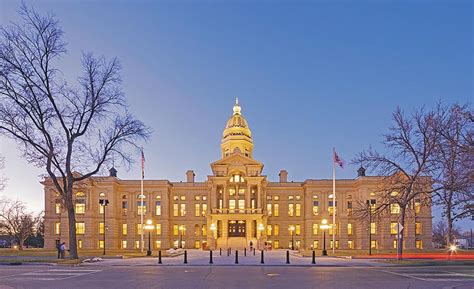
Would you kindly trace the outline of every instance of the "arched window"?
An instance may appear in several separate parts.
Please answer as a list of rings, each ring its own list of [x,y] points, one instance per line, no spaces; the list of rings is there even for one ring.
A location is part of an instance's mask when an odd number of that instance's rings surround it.
[[[146,199],[146,195],[138,194],[137,197],[137,211],[138,215],[146,214],[147,209],[147,204],[145,200]],[[143,202],[143,206],[142,204]]]
[[[105,193],[101,192],[100,194],[99,192],[99,197],[105,197]]]
[[[347,214],[350,215],[352,214],[352,195],[348,195],[346,199],[347,199]]]

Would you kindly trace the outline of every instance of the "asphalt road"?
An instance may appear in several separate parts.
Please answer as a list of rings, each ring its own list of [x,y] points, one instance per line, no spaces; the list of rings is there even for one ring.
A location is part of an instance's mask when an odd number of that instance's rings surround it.
[[[96,266],[92,267],[82,266],[71,267],[67,266],[48,266],[25,265],[21,266],[0,266],[0,289],[23,288],[66,288],[70,289],[109,288],[119,289],[124,288],[190,288],[194,289],[209,288],[314,288],[329,289],[333,288],[342,289],[346,288],[393,289],[405,288],[428,289],[461,289],[474,288],[474,269],[469,267],[347,267],[296,267],[274,266],[164,266]]]

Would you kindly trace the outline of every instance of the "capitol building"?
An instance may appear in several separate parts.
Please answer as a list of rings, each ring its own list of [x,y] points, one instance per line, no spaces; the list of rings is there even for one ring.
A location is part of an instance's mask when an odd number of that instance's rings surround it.
[[[148,235],[153,249],[184,248],[208,249],[243,248],[252,245],[259,249],[266,248],[322,249],[325,237],[327,249],[346,250],[356,249],[393,250],[397,245],[397,225],[400,209],[395,203],[389,207],[386,215],[378,218],[360,218],[354,213],[362,203],[375,207],[379,199],[375,191],[383,178],[379,176],[366,176],[363,167],[354,173],[355,179],[336,179],[337,198],[335,213],[332,201],[332,179],[309,179],[301,181],[289,181],[287,171],[281,169],[278,182],[269,181],[262,172],[264,164],[255,159],[253,152],[254,145],[249,125],[242,113],[241,107],[236,101],[232,114],[226,123],[221,142],[221,158],[211,163],[212,174],[203,182],[196,182],[193,170],[187,170],[184,181],[144,180],[144,195],[141,199],[141,180],[126,180],[118,178],[116,169],[112,168],[109,176],[95,176],[84,181],[74,192],[78,249],[93,249],[140,250],[142,231],[145,235],[144,244],[148,248]],[[415,198],[405,220],[404,249],[431,249],[432,222],[431,206]],[[45,197],[45,248],[54,248],[57,240],[68,243],[68,217],[49,178],[43,181]],[[144,221],[153,225],[145,228],[141,221],[142,214]],[[106,199],[109,203],[104,207],[98,202]],[[321,226],[325,219],[331,226]],[[334,212],[336,223],[332,225]]]

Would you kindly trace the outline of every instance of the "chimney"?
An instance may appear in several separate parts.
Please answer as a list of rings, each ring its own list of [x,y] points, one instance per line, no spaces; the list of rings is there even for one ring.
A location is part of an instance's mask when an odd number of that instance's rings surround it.
[[[117,170],[113,167],[109,169],[109,176],[112,177],[117,177]]]
[[[285,182],[285,184],[288,180],[287,181],[288,174],[289,173],[285,170],[281,170],[279,174],[280,180],[281,183]]]
[[[359,177],[366,176],[365,171],[366,173],[366,169],[362,166],[357,170],[358,176]]]
[[[193,170],[188,170],[186,173],[187,182],[190,183],[194,183],[194,179],[195,175]]]

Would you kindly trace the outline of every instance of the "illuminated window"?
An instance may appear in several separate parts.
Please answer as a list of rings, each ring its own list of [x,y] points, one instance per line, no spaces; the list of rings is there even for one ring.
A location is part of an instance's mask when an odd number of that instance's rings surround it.
[[[123,249],[127,249],[127,240],[122,240],[121,244],[121,248]]]
[[[277,217],[279,216],[279,204],[274,204],[273,206],[274,212],[274,216]]]
[[[123,196],[122,205],[122,215],[126,215],[128,210],[128,201],[126,199],[126,195]]]
[[[200,204],[195,204],[195,217],[199,217],[201,215],[200,208]]]
[[[81,234],[81,235],[85,234],[85,223],[83,222],[77,222],[76,225],[76,234]]]
[[[331,225],[333,224],[331,224],[328,230],[329,235],[333,235],[333,229],[335,233],[335,235],[338,235],[338,229],[337,224]]]
[[[293,200],[294,198],[294,196],[293,195],[289,195],[288,198],[288,200]]]
[[[347,226],[347,234],[349,235],[353,235],[353,228],[352,223],[348,223]]]
[[[394,193],[393,191],[390,195],[393,197],[399,196],[398,195],[399,193],[394,191]]]
[[[243,212],[243,211],[245,208],[245,200],[243,199],[239,199],[238,202],[238,207],[241,212]]]
[[[182,195],[181,197],[180,195],[180,200],[183,201],[187,200],[186,199],[186,196]]]
[[[296,209],[295,214],[296,212],[296,217],[300,217],[301,215],[301,205],[300,203],[296,203],[298,204],[294,204],[296,205]]]
[[[122,234],[123,236],[127,236],[128,232],[128,225],[125,223],[123,223],[122,226]]]
[[[232,212],[235,210],[236,206],[236,201],[235,199],[231,199],[230,201],[229,199],[229,208],[231,211]]]
[[[194,242],[194,248],[196,249],[200,249],[201,245],[201,242],[197,240]]]
[[[348,250],[349,249],[354,249],[354,242],[352,240],[348,240],[347,243]]]
[[[140,235],[142,234],[142,224],[137,224],[137,234]]]
[[[377,232],[376,223],[371,223],[370,226],[370,234],[376,234]]]
[[[391,222],[390,225],[390,232],[393,236],[394,235],[398,233],[397,228],[397,222]]]
[[[352,201],[347,201],[347,214],[350,215],[352,214]]]
[[[207,236],[207,225],[205,224],[204,223],[201,227],[202,234],[203,236]]]
[[[103,222],[99,222],[99,234],[104,234],[105,228],[104,224]]]
[[[178,201],[179,200],[179,196],[175,195],[174,194],[173,199],[174,201]]]
[[[331,200],[332,201],[328,201],[328,212],[331,216],[333,214],[334,210],[333,201]],[[335,203],[336,207],[337,205],[337,200]]]
[[[415,214],[419,214],[421,210],[421,203],[419,199],[416,199],[414,204]]]
[[[207,213],[207,204],[202,204],[202,216],[205,216]]]
[[[162,231],[161,233],[161,224],[157,224],[155,225],[156,235],[161,235]]]
[[[312,226],[312,234],[314,235],[318,235],[318,233],[319,225],[315,223],[313,223]]]
[[[207,196],[203,195],[202,198],[203,201],[206,201],[207,200]]]
[[[267,233],[266,231],[267,236],[271,236],[272,232],[272,225],[267,225]]]
[[[337,240],[335,241],[336,249],[340,248],[339,247],[339,240]],[[330,240],[330,249],[334,248],[333,247],[333,240]]]
[[[99,214],[104,214],[104,212],[105,210],[103,205],[99,205]]]
[[[301,226],[299,225],[295,225],[295,234],[296,236],[300,236],[301,234]]]
[[[156,240],[155,243],[155,249],[161,249],[161,240]]]
[[[415,244],[417,249],[423,249],[423,244],[422,240],[415,240]]]
[[[195,195],[195,200],[198,201],[201,199],[200,195]]]
[[[138,215],[143,215],[141,214],[145,215],[147,211],[147,205],[146,201],[143,201],[143,207],[142,205],[142,201],[140,200],[141,201],[137,201],[137,211]]]
[[[398,243],[397,239],[394,239],[393,242],[393,249],[397,249],[397,245]]]
[[[75,196],[76,196],[75,205],[75,213],[78,214],[85,214],[85,197],[86,197],[85,193],[81,192],[77,192]]]
[[[276,194],[273,198],[274,201],[279,201],[279,196],[277,195]]]
[[[268,203],[267,204],[267,212],[268,216],[271,216],[272,214],[272,204]]]
[[[161,201],[155,201],[155,212],[156,216],[161,216]]]
[[[61,232],[60,227],[61,229],[61,224],[60,222],[56,222],[55,225],[55,233],[56,235],[60,235]]]
[[[61,204],[60,202],[56,202],[55,205],[55,213],[57,214],[61,214]]]
[[[370,199],[370,208],[372,213],[374,213],[376,210],[376,199]]]
[[[294,217],[294,204],[289,204],[288,207],[288,216],[292,217],[293,215]]]
[[[377,240],[371,240],[371,248],[373,249],[377,249]]]
[[[98,243],[98,247],[99,249],[103,249],[104,247],[104,240],[99,240]]]
[[[271,195],[267,195],[266,198],[267,201],[271,201],[272,200],[272,196]]]
[[[173,216],[175,217],[179,216],[179,208],[178,204],[173,204]]]
[[[278,236],[279,234],[279,225],[275,224],[273,227],[273,232],[274,236]]]
[[[295,198],[297,200],[301,200],[301,195],[296,195]]]
[[[390,208],[391,214],[400,214],[400,205],[398,204],[390,204]]]
[[[173,234],[174,236],[178,236],[179,234],[179,226],[177,225],[173,225]]]
[[[82,249],[83,245],[83,242],[80,238],[78,241],[78,248],[81,249]]]
[[[274,240],[273,243],[273,247],[274,249],[278,249],[279,247],[279,241],[278,240]]]
[[[319,241],[317,240],[313,240],[313,245],[312,243],[313,249],[319,249]]]
[[[319,202],[317,201],[313,201],[313,204],[312,209],[313,215],[318,215],[319,213]]]
[[[415,234],[420,235],[422,232],[422,227],[420,222],[416,222],[415,225]]]
[[[140,241],[136,240],[138,241],[135,241],[135,249],[139,249],[140,247]]]

